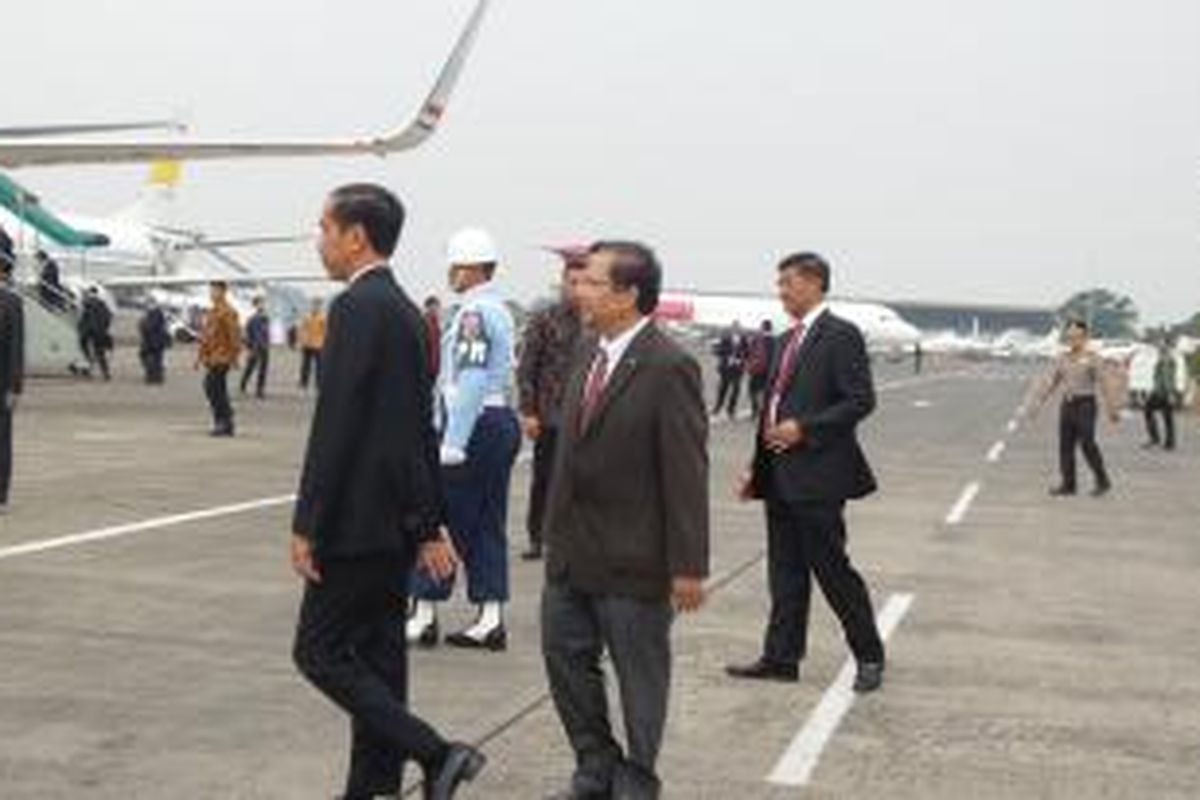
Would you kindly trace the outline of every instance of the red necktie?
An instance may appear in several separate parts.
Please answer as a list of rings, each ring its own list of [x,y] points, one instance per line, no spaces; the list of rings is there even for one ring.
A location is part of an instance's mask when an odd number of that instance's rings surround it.
[[[792,378],[805,329],[803,322],[798,322],[795,326],[779,362],[779,368],[776,374],[766,406],[767,412],[764,417],[763,424],[764,430],[774,425],[776,421],[778,405]]]
[[[579,424],[579,432],[586,430],[605,386],[607,375],[607,352],[602,346],[598,351],[593,363],[585,389],[580,409]]]

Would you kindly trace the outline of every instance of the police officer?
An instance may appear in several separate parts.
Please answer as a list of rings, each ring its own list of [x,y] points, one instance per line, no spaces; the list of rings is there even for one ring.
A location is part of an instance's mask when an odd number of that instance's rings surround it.
[[[447,645],[501,651],[508,645],[502,610],[509,597],[506,525],[510,475],[520,443],[520,427],[508,395],[513,377],[514,321],[493,281],[499,258],[494,242],[486,231],[466,228],[453,235],[448,245],[449,286],[461,301],[443,335],[438,386],[445,415],[440,452],[449,527],[466,569],[469,600],[479,607],[474,624],[445,638]],[[436,603],[451,598],[454,577],[436,582],[420,571],[415,573],[412,594],[416,601],[407,626],[408,641],[425,646],[436,645],[438,634]]]
[[[1143,447],[1149,448],[1161,445],[1167,450],[1173,450],[1175,446],[1175,432],[1174,409],[1178,396],[1178,386],[1176,357],[1167,340],[1163,339],[1159,344],[1153,374],[1153,386],[1145,402],[1143,410],[1148,439]],[[1165,443],[1160,437],[1155,413],[1162,413],[1165,426]]]

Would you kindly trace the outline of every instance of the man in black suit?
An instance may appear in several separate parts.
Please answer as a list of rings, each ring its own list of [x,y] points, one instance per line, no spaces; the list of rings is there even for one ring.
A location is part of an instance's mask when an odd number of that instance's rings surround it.
[[[670,630],[675,611],[693,611],[702,604],[709,557],[707,422],[700,369],[697,362],[658,329],[650,318],[658,303],[662,272],[652,251],[637,243],[603,242],[593,246],[585,269],[577,278],[577,294],[583,323],[600,337],[589,341],[565,389],[561,431],[546,509],[547,582],[542,597],[543,652],[553,700],[576,757],[576,771],[564,798],[649,799],[659,797],[660,785],[655,769],[667,713],[671,666]],[[612,736],[600,659],[607,649],[618,678],[627,741],[624,750]]]
[[[24,364],[24,331],[23,308],[21,298],[8,287],[14,263],[0,255],[0,516],[7,511],[12,469],[12,417],[23,386]]]
[[[858,666],[854,689],[863,693],[881,687],[885,655],[865,583],[848,558],[843,512],[846,501],[863,497],[876,490],[875,479],[856,439],[856,426],[874,410],[875,397],[868,356],[862,335],[854,325],[830,313],[824,299],[831,284],[828,264],[815,253],[799,253],[786,258],[779,264],[777,285],[784,307],[798,323],[781,339],[771,372],[767,399],[759,419],[752,470],[743,478],[742,497],[766,500],[768,531],[768,563],[771,609],[762,655],[754,663],[727,667],[728,674],[739,678],[796,681],[806,649],[812,574],[838,618]]]
[[[414,564],[440,578],[453,572],[457,559],[443,526],[444,518],[424,326],[420,312],[397,284],[388,263],[403,226],[404,208],[388,190],[372,184],[353,184],[332,192],[321,217],[320,253],[330,278],[349,284],[332,306],[317,403],[294,518],[290,560],[305,584],[293,655],[300,672],[352,718],[351,758],[345,800],[362,800],[400,793],[403,760],[414,758],[424,771],[425,798],[449,798],[483,768],[484,756],[468,745],[449,743],[407,709],[407,661],[404,639],[407,578]]]

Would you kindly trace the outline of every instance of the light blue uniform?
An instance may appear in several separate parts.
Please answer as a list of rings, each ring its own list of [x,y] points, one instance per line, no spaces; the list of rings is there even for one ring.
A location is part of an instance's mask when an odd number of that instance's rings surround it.
[[[467,573],[469,599],[474,603],[505,602],[509,599],[506,524],[511,471],[520,445],[520,427],[510,401],[514,364],[514,322],[497,289],[489,282],[467,291],[442,338],[442,355],[438,386],[444,411],[441,454],[448,526]],[[414,577],[412,593],[417,599],[439,601],[450,599],[454,579],[438,582],[419,570]]]

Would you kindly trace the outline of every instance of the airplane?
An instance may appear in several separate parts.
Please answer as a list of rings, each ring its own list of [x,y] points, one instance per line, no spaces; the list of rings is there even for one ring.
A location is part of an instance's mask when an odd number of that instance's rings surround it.
[[[736,322],[746,329],[756,328],[764,321],[770,321],[776,331],[784,330],[794,323],[775,296],[669,290],[661,295],[656,319],[682,326],[715,329],[727,328]],[[831,299],[829,303],[831,312],[854,323],[862,332],[871,351],[896,356],[912,351],[921,338],[921,332],[892,309],[881,303]]]
[[[418,147],[432,135],[442,119],[450,97],[473,45],[490,0],[479,0],[433,86],[416,115],[403,126],[376,136],[317,140],[289,140],[201,141],[182,139],[171,141],[140,140],[101,142],[84,139],[14,137],[0,138],[0,167],[14,169],[35,166],[136,163],[160,161],[181,161],[374,155],[383,157]]]

